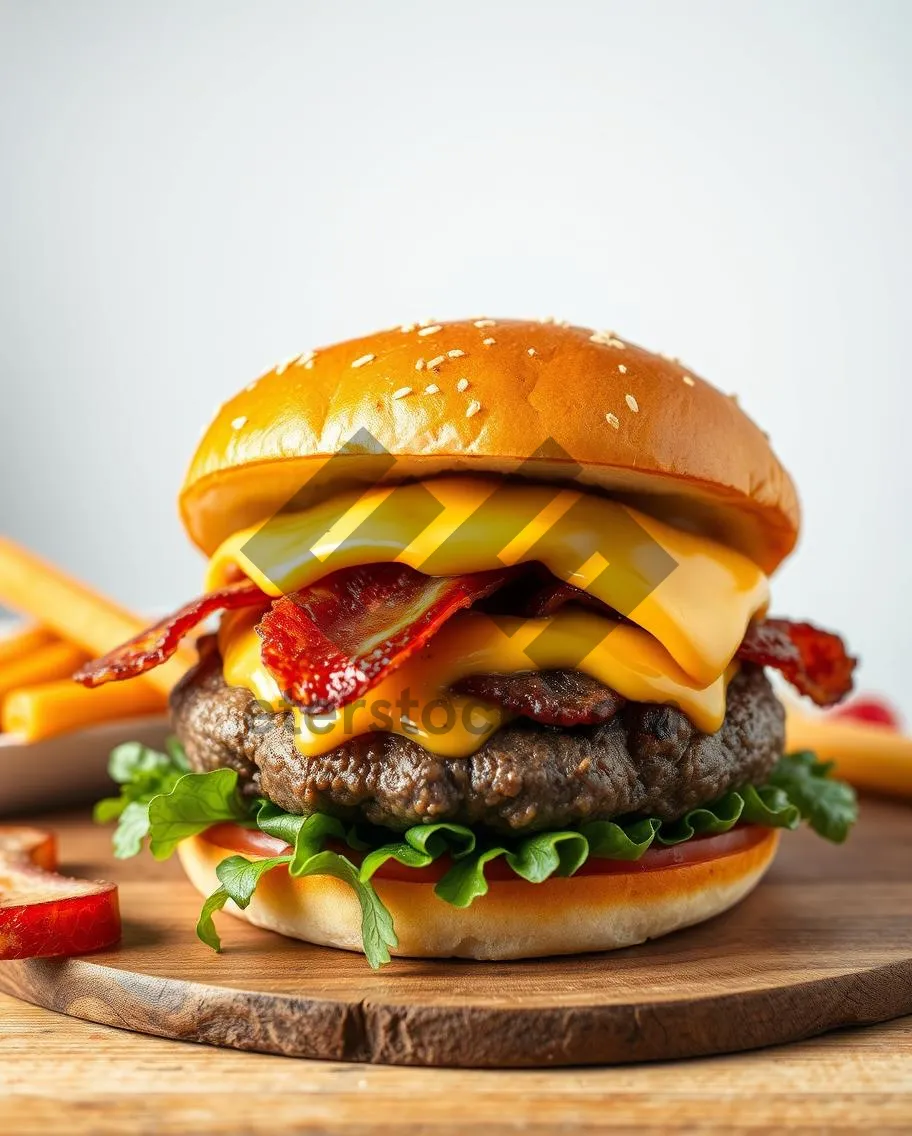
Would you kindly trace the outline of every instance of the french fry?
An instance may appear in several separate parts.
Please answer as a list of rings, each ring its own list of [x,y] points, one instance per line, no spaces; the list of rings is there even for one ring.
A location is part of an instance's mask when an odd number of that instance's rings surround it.
[[[28,742],[35,742],[117,719],[166,712],[167,699],[164,694],[145,680],[111,684],[95,689],[87,689],[71,681],[63,680],[15,690],[7,695],[3,702],[1,719],[3,732],[20,735]]]
[[[79,646],[90,656],[100,656],[145,629],[146,622],[124,608],[107,599],[7,538],[0,537],[0,602],[38,620],[68,641]],[[185,646],[167,663],[149,672],[144,680],[167,694],[182,675],[195,661],[194,650]]]
[[[789,710],[786,723],[787,748],[791,751],[806,749],[814,751],[821,759],[835,762],[835,774],[856,787],[912,800],[912,739],[887,728],[807,716]]]
[[[0,699],[17,688],[69,677],[86,659],[86,653],[78,647],[69,643],[58,642],[42,648],[24,657],[13,661],[0,668]]]
[[[59,640],[53,631],[45,627],[39,626],[32,626],[15,632],[11,635],[0,640],[0,669],[6,664],[17,660]]]

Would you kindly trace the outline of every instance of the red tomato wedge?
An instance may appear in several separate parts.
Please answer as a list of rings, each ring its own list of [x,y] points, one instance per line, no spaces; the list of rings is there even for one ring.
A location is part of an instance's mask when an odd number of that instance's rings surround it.
[[[56,873],[56,840],[52,834],[28,827],[0,827],[0,960],[82,954],[114,945],[122,937],[116,884],[77,880]]]
[[[768,830],[756,825],[739,825],[724,834],[696,837],[677,845],[652,847],[637,861],[612,860],[592,857],[577,871],[576,876],[639,873],[704,862],[747,850],[766,838]],[[211,827],[202,834],[204,839],[227,852],[259,857],[268,857],[289,854],[292,850],[287,844],[258,830],[245,829],[228,821]],[[391,859],[377,871],[374,878],[416,883],[436,883],[453,864],[449,856],[442,856],[427,868],[409,868]],[[518,878],[504,859],[499,858],[486,865],[485,874],[489,882],[514,880]],[[356,863],[360,858],[358,854],[340,846],[334,849],[343,852]]]
[[[866,725],[882,727],[897,732],[902,731],[902,723],[898,713],[892,705],[884,699],[874,696],[863,695],[850,700],[827,714],[827,718],[855,722]]]

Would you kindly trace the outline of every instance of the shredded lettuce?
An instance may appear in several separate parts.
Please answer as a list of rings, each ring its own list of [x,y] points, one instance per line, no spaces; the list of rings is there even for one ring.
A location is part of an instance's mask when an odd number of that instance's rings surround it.
[[[264,873],[283,865],[293,877],[320,875],[336,877],[353,890],[361,909],[363,947],[372,968],[390,961],[390,949],[398,944],[391,917],[371,881],[388,860],[413,869],[425,868],[445,856],[449,865],[433,890],[439,899],[461,909],[487,893],[486,866],[501,857],[517,877],[536,884],[555,876],[572,876],[590,857],[630,861],[639,859],[653,845],[675,845],[700,836],[725,833],[740,822],[795,830],[803,819],[823,838],[842,843],[857,818],[857,800],[851,787],[830,778],[831,767],[807,752],[782,757],[763,786],[745,786],[672,822],[640,817],[588,822],[577,827],[504,839],[483,836],[462,825],[446,822],[414,826],[399,834],[371,826],[351,826],[323,813],[301,816],[287,813],[268,800],[244,798],[239,791],[237,772],[228,768],[193,774],[178,742],[170,740],[164,755],[133,742],[119,747],[112,753],[108,771],[120,787],[120,796],[99,801],[94,814],[99,824],[117,820],[113,841],[117,857],[139,854],[146,840],[155,858],[169,858],[181,841],[225,820],[240,823],[286,842],[290,853],[258,861],[234,854],[218,864],[219,887],[205,902],[196,928],[199,939],[216,950],[222,949],[213,917],[230,899],[241,909],[247,908]],[[340,846],[356,853],[354,860],[339,850]]]

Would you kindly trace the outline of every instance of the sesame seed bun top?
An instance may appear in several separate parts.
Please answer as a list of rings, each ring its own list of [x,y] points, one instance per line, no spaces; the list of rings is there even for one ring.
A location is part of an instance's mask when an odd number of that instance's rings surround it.
[[[181,514],[191,538],[208,555],[233,531],[265,520],[295,495],[326,461],[341,451],[321,492],[325,495],[358,482],[426,477],[443,472],[502,472],[596,487],[670,521],[708,534],[744,551],[769,573],[793,549],[799,529],[799,507],[794,486],[763,433],[731,399],[675,361],[646,351],[613,334],[551,322],[479,319],[455,322],[406,325],[297,356],[278,365],[223,406],[197,448],[180,495]]]

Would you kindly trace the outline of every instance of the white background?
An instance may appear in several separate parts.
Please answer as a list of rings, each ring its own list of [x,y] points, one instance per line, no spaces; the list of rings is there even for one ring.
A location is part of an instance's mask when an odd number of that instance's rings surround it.
[[[181,602],[197,589],[202,566],[177,523],[174,497],[195,440],[219,403],[281,356],[385,325],[423,317],[549,315],[616,329],[625,337],[674,354],[729,391],[765,426],[801,488],[806,515],[803,545],[775,583],[775,610],[841,628],[864,658],[863,685],[888,692],[912,715],[909,612],[912,403],[908,340],[912,305],[912,4],[900,0],[548,3],[178,3],[0,0],[0,528],[133,606],[150,609]]]

